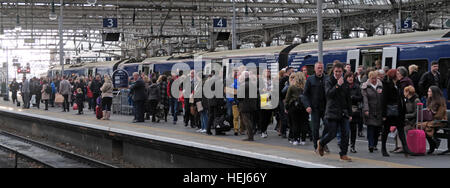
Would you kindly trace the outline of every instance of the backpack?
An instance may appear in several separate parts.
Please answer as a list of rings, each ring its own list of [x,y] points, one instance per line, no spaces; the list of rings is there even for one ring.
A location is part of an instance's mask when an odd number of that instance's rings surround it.
[[[50,94],[52,93],[52,89],[50,85],[47,85],[45,91],[45,93]]]

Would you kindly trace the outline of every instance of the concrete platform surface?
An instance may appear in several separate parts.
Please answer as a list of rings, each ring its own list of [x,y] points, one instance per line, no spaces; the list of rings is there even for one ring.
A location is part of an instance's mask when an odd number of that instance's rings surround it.
[[[41,104],[41,109],[32,108],[30,109],[23,109],[14,105],[10,102],[0,101],[0,110],[24,114],[32,116],[65,122],[69,122],[73,124],[111,131],[146,138],[195,147],[250,157],[292,165],[303,167],[336,168],[416,168],[427,167],[446,168],[450,167],[450,156],[440,156],[436,155],[422,156],[410,156],[406,158],[401,154],[391,154],[391,157],[382,157],[380,150],[381,143],[378,144],[379,151],[373,153],[369,153],[367,140],[364,138],[357,138],[356,150],[359,152],[355,154],[349,153],[353,160],[351,163],[339,161],[338,149],[336,140],[332,141],[329,145],[331,153],[322,157],[317,156],[314,152],[313,145],[309,140],[305,146],[294,146],[285,139],[280,138],[274,130],[274,125],[270,125],[268,129],[268,138],[262,138],[258,135],[255,135],[255,142],[244,142],[245,135],[234,136],[232,130],[223,136],[209,136],[205,134],[197,133],[195,128],[185,127],[181,115],[178,119],[178,123],[174,125],[172,122],[172,117],[168,117],[168,122],[153,123],[147,120],[145,123],[130,123],[134,117],[130,116],[111,114],[111,121],[97,120],[93,111],[85,110],[85,115],[76,115],[77,111],[61,112],[62,108],[52,108],[48,111],[44,111]],[[393,139],[389,138],[388,151],[394,148]],[[444,149],[448,148],[444,139],[440,148]]]

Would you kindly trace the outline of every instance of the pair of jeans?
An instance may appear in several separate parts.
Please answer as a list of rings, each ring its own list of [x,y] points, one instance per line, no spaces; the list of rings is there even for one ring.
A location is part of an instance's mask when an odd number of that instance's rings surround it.
[[[240,116],[242,121],[241,124],[246,127],[247,131],[247,134],[249,139],[253,139],[254,135],[254,129],[252,113],[245,113],[241,112]]]
[[[346,126],[345,124],[345,129],[347,133],[347,135],[350,135],[350,124],[348,120]],[[337,133],[337,137],[336,135],[337,139],[339,145],[341,142],[341,132],[338,128]]]
[[[272,110],[268,110],[262,109],[260,110],[259,111],[259,129],[261,132],[262,133],[266,133],[272,117]]]
[[[45,110],[49,110],[48,109],[49,100],[44,100],[45,108]]]
[[[288,112],[288,116],[291,124],[289,134],[291,140],[296,141],[306,141],[306,136],[307,130],[305,122],[307,119],[303,118],[306,116],[303,114],[299,114],[299,112],[297,111],[292,110]]]
[[[376,148],[378,143],[378,139],[381,132],[381,127],[377,126],[372,126],[368,125],[367,128],[367,134],[368,144],[369,148]]]
[[[144,105],[145,101],[143,100],[141,101],[134,101],[134,103],[136,107],[135,114],[135,118],[137,122],[144,122],[144,117],[145,107]]]
[[[348,149],[348,141],[349,141],[347,132],[346,127],[348,124],[348,120],[346,119],[334,120],[336,119],[328,119],[327,121],[327,125],[326,125],[328,132],[324,135],[320,141],[321,146],[323,147],[326,145],[335,138],[337,134],[337,130],[341,130],[341,137],[342,139],[340,145],[340,151],[339,156],[343,156],[347,155]]]
[[[30,93],[22,93],[22,98],[24,105],[23,103],[23,108],[30,108]]]
[[[200,112],[201,120],[201,128],[202,130],[206,130],[207,129],[208,121],[208,112],[205,108],[204,110]]]
[[[278,110],[279,110],[278,114],[280,123],[280,130],[281,134],[286,135],[288,123],[287,114],[285,112],[285,107],[284,102],[280,102]]]
[[[175,98],[170,98],[169,101],[170,111],[172,114],[174,123],[175,122],[177,122],[178,105],[178,100]]]
[[[64,99],[63,103],[62,107],[63,105],[63,111],[66,111],[66,109],[68,113],[69,111],[69,96],[70,95],[66,94],[62,96],[64,97]]]
[[[312,132],[314,148],[317,149],[317,142],[320,138],[320,132],[319,134],[321,120],[322,120],[324,127],[322,134],[323,135],[327,134],[328,133],[327,126],[327,121],[324,117],[324,111],[320,111],[313,109],[311,114],[311,118]]]

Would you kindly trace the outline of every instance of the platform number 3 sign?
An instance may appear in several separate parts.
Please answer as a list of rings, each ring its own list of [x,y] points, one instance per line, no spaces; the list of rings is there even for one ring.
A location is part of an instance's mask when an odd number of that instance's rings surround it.
[[[104,18],[103,21],[103,27],[108,28],[117,28],[117,18]]]

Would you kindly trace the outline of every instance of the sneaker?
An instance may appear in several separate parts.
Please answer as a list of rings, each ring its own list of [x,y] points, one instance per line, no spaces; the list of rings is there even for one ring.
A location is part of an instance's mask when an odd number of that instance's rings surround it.
[[[300,143],[298,141],[294,141],[293,144],[295,146],[296,146]]]
[[[307,145],[305,144],[307,143],[303,141],[299,143],[301,146]]]
[[[206,133],[207,132],[206,129],[202,129],[201,132],[202,133]]]
[[[199,133],[203,130],[201,129],[196,130],[197,133]]]
[[[293,144],[293,141],[291,140],[288,141],[290,142],[288,143]]]
[[[342,162],[352,162],[352,159],[346,155],[342,156],[340,158],[341,163]]]
[[[261,133],[261,137],[263,138],[267,138],[268,137],[267,133]]]

